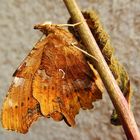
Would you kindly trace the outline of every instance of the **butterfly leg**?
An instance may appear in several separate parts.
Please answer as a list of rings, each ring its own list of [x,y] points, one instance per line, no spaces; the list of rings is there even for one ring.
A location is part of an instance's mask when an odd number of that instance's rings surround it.
[[[76,46],[77,42],[75,42],[71,43],[72,46],[83,53],[87,56],[97,61],[98,63],[98,61],[95,57],[84,50]]]
[[[83,23],[84,22],[76,22],[78,23],[70,24],[58,24],[55,26],[62,27],[74,27],[79,25]]]

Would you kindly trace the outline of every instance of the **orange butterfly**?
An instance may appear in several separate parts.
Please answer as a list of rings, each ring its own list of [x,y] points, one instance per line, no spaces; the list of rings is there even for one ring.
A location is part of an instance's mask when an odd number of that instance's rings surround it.
[[[55,120],[59,121],[63,119],[71,126],[75,126],[75,121],[74,119],[80,108],[86,109],[90,109],[93,107],[92,102],[102,97],[102,93],[96,83],[98,81],[98,77],[96,75],[92,70],[87,62],[85,57],[82,52],[73,47],[72,44],[74,42],[78,43],[72,34],[68,31],[55,25],[45,25],[44,24],[35,26],[35,28],[41,30],[46,36],[38,42],[13,75],[14,79],[9,89],[8,94],[4,102],[2,110],[2,124],[5,129],[17,131],[22,133],[26,133],[32,122],[43,116],[48,118],[51,117]]]

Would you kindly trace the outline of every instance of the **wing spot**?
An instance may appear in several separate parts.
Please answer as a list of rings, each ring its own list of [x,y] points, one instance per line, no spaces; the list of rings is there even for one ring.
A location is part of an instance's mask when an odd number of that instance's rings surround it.
[[[39,70],[37,71],[40,76],[41,76],[43,81],[51,79],[50,78],[50,76],[46,74],[45,69],[41,69],[43,70]]]
[[[24,83],[25,79],[23,78],[15,77],[14,79],[14,83],[15,87],[22,86]]]
[[[44,90],[46,90],[48,88],[45,86],[43,86]]]
[[[69,96],[69,94],[66,94],[67,99]]]
[[[10,99],[9,98],[8,103],[11,108],[13,106],[13,102],[12,99]]]
[[[24,106],[24,104],[25,103],[21,102],[21,106]]]
[[[18,108],[17,104],[15,107],[16,108]]]
[[[62,73],[62,77],[60,78],[64,79],[65,77],[65,73],[63,69],[58,69],[60,70],[58,71]]]
[[[79,92],[81,90],[77,88],[76,89],[75,87],[74,92]]]

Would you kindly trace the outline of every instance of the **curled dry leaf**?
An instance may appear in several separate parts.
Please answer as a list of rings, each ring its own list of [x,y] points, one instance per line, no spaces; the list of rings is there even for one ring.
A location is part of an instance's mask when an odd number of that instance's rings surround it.
[[[77,42],[72,34],[66,30],[61,28],[56,25],[38,25],[34,28],[40,30],[46,35],[43,39],[38,42],[16,71],[14,74],[14,78],[13,82],[10,87],[8,94],[4,102],[2,110],[2,123],[3,127],[10,130],[14,130],[25,134],[33,121],[37,120],[37,118],[43,116],[48,118],[51,117],[57,121],[64,119],[68,125],[73,126],[75,125],[75,115],[79,113],[80,108],[85,109],[90,109],[93,107],[92,102],[98,99],[102,99],[102,93],[99,85],[99,78],[96,73],[92,70],[86,60],[84,55],[80,51],[76,49],[71,45],[73,42]]]

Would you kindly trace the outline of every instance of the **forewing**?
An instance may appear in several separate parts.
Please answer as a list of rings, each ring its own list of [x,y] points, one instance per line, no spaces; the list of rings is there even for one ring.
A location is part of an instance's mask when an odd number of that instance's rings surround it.
[[[46,40],[43,40],[38,42],[16,71],[13,76],[14,76],[14,79],[10,87],[6,98],[3,105],[2,112],[2,123],[3,127],[10,130],[14,130],[22,133],[26,133],[27,132],[29,127],[33,121],[34,121],[40,116],[41,116],[39,103],[38,102],[32,95],[32,81],[34,74],[38,68],[41,62],[42,53],[46,42]]]

